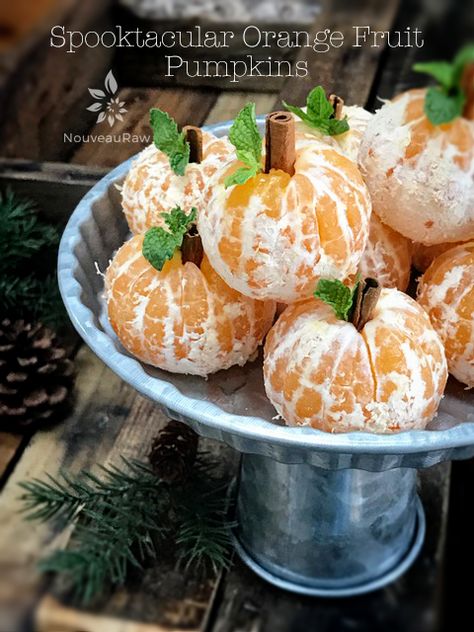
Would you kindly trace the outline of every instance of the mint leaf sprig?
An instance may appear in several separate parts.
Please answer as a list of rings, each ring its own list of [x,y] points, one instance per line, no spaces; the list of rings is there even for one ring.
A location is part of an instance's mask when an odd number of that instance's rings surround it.
[[[307,109],[306,113],[300,108],[283,102],[284,107],[302,120],[309,126],[319,130],[324,134],[332,136],[338,135],[346,132],[350,129],[347,117],[340,119],[335,118],[335,109],[327,97],[325,91],[321,86],[317,86],[310,91],[307,97],[306,103]]]
[[[226,178],[224,184],[225,188],[237,184],[242,184],[262,171],[262,139],[260,135],[256,121],[255,107],[255,103],[248,103],[239,113],[235,119],[229,133],[229,139],[236,149],[237,157],[239,161],[244,163],[245,167],[240,167],[232,174]]]
[[[358,286],[358,281],[352,289],[344,284],[340,280],[332,279],[320,279],[313,296],[320,299],[331,307],[335,313],[336,317],[341,320],[349,321],[353,308]]]
[[[171,169],[178,175],[183,176],[185,173],[185,169],[189,162],[190,156],[190,145],[186,140],[185,132],[180,132],[176,123],[167,113],[159,109],[153,108],[150,112],[150,124],[152,128],[154,136],[154,143],[156,147],[168,156]]]
[[[162,227],[153,227],[148,230],[145,235],[142,247],[142,253],[146,260],[157,270],[161,271],[166,261],[172,258],[177,248],[181,248],[185,234],[186,234],[190,225],[195,221],[197,213],[197,209],[193,207],[187,216],[179,206],[172,209],[170,213],[161,213],[169,230],[169,232]]]
[[[432,86],[427,90],[424,107],[425,114],[430,122],[436,126],[448,123],[462,115],[466,101],[466,95],[462,85],[462,78],[466,64],[474,61],[474,44],[469,44],[460,50],[452,62],[442,61],[417,63],[412,67],[415,72],[427,74],[438,81],[438,86]]]

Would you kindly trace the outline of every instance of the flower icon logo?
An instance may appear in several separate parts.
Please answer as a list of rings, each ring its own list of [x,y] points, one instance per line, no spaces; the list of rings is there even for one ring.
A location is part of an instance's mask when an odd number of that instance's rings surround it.
[[[112,128],[117,120],[123,121],[123,114],[127,112],[124,101],[120,101],[116,94],[118,90],[118,84],[112,71],[109,71],[104,82],[105,91],[101,89],[93,89],[89,88],[89,92],[94,99],[98,100],[86,109],[91,112],[98,112],[97,124],[106,120]]]

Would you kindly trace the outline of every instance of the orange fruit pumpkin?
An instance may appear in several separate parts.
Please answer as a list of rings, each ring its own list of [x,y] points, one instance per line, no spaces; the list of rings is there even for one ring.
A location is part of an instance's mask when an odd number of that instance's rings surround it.
[[[413,241],[429,245],[466,240],[474,237],[474,123],[460,116],[447,124],[435,126],[429,121],[424,112],[426,90],[418,89],[404,93],[382,107],[369,122],[359,151],[359,161],[375,207],[381,220],[390,227]]]
[[[122,205],[130,230],[135,234],[139,234],[154,226],[163,226],[162,214],[171,208],[179,206],[187,213],[194,207],[199,211],[206,202],[208,195],[206,187],[209,178],[228,161],[234,156],[234,150],[226,138],[217,138],[208,132],[202,132],[203,159],[201,163],[188,163],[184,176],[178,175],[171,169],[168,157],[153,144],[142,151],[132,164],[122,188]]]
[[[272,324],[276,305],[271,302],[264,303],[250,299],[229,288],[211,267],[205,255],[199,267],[190,261],[183,264],[180,250],[176,251],[172,259],[166,262],[160,273],[142,255],[143,235],[135,235],[118,250],[105,275],[106,294],[109,320],[120,341],[127,351],[144,362],[171,372],[204,376],[236,364],[243,366],[255,352]]]
[[[474,387],[474,241],[459,245],[445,252],[436,258],[420,280],[418,302],[427,311],[432,324],[444,343],[449,371],[456,379],[470,387]]]
[[[296,143],[296,159],[293,176],[281,170],[271,169],[269,173],[259,173],[243,184],[224,188],[225,177],[235,171],[239,164],[234,163],[217,175],[209,202],[198,215],[198,225],[205,251],[215,269],[230,286],[242,293],[256,299],[271,299],[286,303],[303,299],[311,295],[317,278],[328,276],[343,279],[356,271],[367,241],[371,206],[369,194],[356,165],[337,150],[314,138],[311,143]]]
[[[341,112],[341,118],[347,118],[349,125],[349,129],[347,132],[333,136],[324,135],[321,132],[307,124],[295,115],[294,116],[296,123],[296,137],[297,143],[301,146],[306,143],[310,142],[316,138],[329,144],[335,148],[340,149],[349,158],[357,163],[359,149],[366,127],[372,116],[370,112],[359,106],[351,106],[343,105]],[[301,109],[306,112],[307,108],[304,107]]]
[[[381,222],[374,212],[371,217],[369,236],[368,242],[359,266],[359,271],[362,277],[370,277],[376,279],[382,287],[393,288],[405,291],[409,283],[411,271],[411,242]]]
[[[264,355],[264,374],[266,393],[277,411],[290,426],[303,425],[330,432],[362,431],[380,433],[392,433],[412,429],[423,429],[436,413],[447,380],[447,370],[443,347],[426,314],[414,300],[395,289],[383,289],[371,318],[359,332],[353,324],[337,318],[330,306],[315,298],[289,306],[280,317],[267,336]]]

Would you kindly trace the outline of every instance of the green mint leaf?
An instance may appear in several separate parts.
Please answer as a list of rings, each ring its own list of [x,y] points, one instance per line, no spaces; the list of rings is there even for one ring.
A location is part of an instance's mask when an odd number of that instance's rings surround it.
[[[142,254],[153,267],[161,272],[166,261],[172,258],[177,247],[177,242],[175,236],[160,227],[152,227],[146,232],[143,243],[142,250]]]
[[[185,214],[179,206],[171,210],[170,213],[161,213],[162,216],[171,233],[176,234],[182,233],[184,235],[188,228],[189,224],[193,223],[196,219],[197,214],[197,210],[194,206],[188,215]]]
[[[154,143],[158,149],[168,156],[172,170],[178,175],[184,175],[186,167],[189,161],[190,150],[189,143],[186,141],[184,132],[179,132],[176,122],[164,111],[155,108],[150,111],[150,124],[153,130],[154,136]]]
[[[440,125],[448,123],[461,116],[462,114],[465,101],[465,94],[460,90],[453,94],[448,94],[439,88],[432,87],[428,89],[425,100],[424,109],[426,116],[433,125]]]
[[[169,232],[162,227],[153,227],[148,230],[145,235],[142,247],[142,253],[146,260],[157,270],[161,271],[166,261],[172,258],[177,248],[181,247],[185,235],[190,224],[195,221],[197,212],[196,208],[192,208],[188,216],[183,212],[180,207],[176,207],[169,213],[161,213],[169,230]]]
[[[255,103],[248,103],[239,113],[234,121],[229,133],[229,139],[236,149],[238,159],[247,166],[239,169],[225,180],[226,188],[232,184],[242,184],[261,170],[262,148],[262,139],[260,135],[256,121],[255,108]]]
[[[331,307],[334,311],[337,317],[342,320],[348,321],[353,304],[356,288],[352,290],[348,287],[338,280],[320,279],[314,294],[315,297],[320,299]]]
[[[328,122],[329,135],[333,136],[342,134],[350,130],[349,122],[346,116],[344,119],[330,119]]]
[[[304,112],[301,108],[283,102],[284,107],[289,111],[296,115],[308,125],[318,130],[324,134],[334,136],[347,132],[349,129],[349,124],[347,118],[340,120],[334,118],[334,109],[327,97],[324,90],[320,85],[311,90],[307,97],[306,106],[308,111]]]
[[[297,116],[306,123],[311,126],[312,126],[312,120],[309,115],[300,108],[296,106],[293,106],[283,101],[283,105],[287,110],[291,112]]]
[[[454,65],[448,62],[443,61],[439,62],[430,62],[418,63],[413,66],[413,71],[426,74],[434,78],[445,90],[449,91],[454,86]]]
[[[255,169],[256,172],[258,172],[261,166],[260,159],[257,160],[255,155],[251,152],[246,150],[238,150],[237,153],[238,160],[242,162],[252,169]]]
[[[321,86],[317,86],[310,91],[307,97],[306,106],[307,104],[307,112],[310,118],[314,120],[326,120],[334,115],[334,109],[333,107],[327,98],[324,90]]]
[[[259,169],[254,168],[250,167],[241,167],[232,174],[226,178],[224,184],[225,188],[234,185],[241,185],[245,183],[245,182],[259,173]]]

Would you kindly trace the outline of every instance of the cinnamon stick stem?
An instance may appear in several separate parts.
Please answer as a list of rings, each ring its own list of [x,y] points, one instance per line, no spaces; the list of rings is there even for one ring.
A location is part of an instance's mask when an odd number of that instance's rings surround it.
[[[374,279],[370,278],[365,278],[367,279],[359,281],[357,288],[351,321],[357,329],[359,331],[361,331],[365,325],[371,318],[381,293],[381,288],[378,282]]]
[[[184,237],[181,251],[182,263],[190,262],[194,263],[198,267],[200,267],[203,258],[204,252],[201,238],[197,232],[196,228],[194,225]]]
[[[328,96],[329,101],[333,107],[334,111],[334,118],[340,120],[342,119],[342,112],[344,104],[344,99],[333,93]]]
[[[186,139],[190,146],[190,157],[189,162],[194,163],[201,163],[203,158],[203,147],[202,130],[198,127],[190,125],[183,127]]]
[[[270,169],[278,169],[284,171],[290,175],[294,175],[294,166],[296,158],[295,141],[295,122],[293,116],[288,112],[280,111],[269,114],[266,119],[266,127],[265,140],[266,148],[265,173],[269,173]]]
[[[462,78],[462,87],[466,96],[466,101],[464,107],[463,113],[463,117],[470,120],[474,120],[474,63],[469,63],[471,64],[467,64],[464,70]]]

